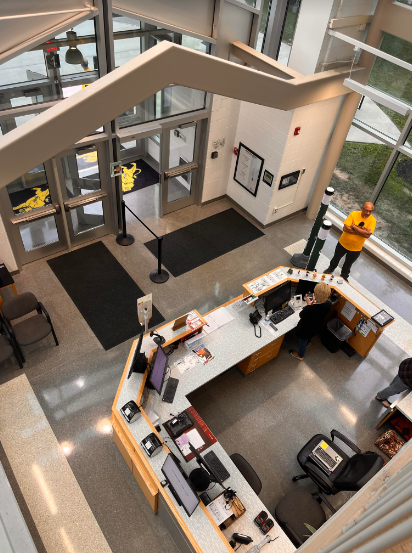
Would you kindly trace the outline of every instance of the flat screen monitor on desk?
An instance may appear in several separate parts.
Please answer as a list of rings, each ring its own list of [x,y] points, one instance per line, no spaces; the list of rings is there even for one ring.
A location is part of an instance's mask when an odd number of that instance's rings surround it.
[[[188,516],[191,516],[200,501],[199,497],[193,488],[191,483],[180,467],[173,454],[169,454],[161,469],[166,478],[170,488],[170,490],[179,504],[183,506]]]
[[[302,298],[304,298],[306,294],[313,294],[315,286],[318,284],[316,281],[311,281],[299,279],[299,280],[296,291],[296,295],[302,295]]]
[[[129,372],[127,378],[131,378],[130,377],[133,372],[144,373],[147,367],[148,360],[145,353],[141,353],[141,349],[142,345],[144,331],[142,330],[140,334],[138,342],[135,349],[131,360]]]
[[[162,389],[166,372],[168,367],[168,359],[161,346],[158,346],[156,351],[155,356],[153,363],[152,368],[148,376],[149,387],[153,387],[160,396]]]
[[[291,281],[289,280],[273,289],[263,298],[264,302],[265,313],[268,314],[269,310],[274,312],[281,308],[283,304],[291,299]]]

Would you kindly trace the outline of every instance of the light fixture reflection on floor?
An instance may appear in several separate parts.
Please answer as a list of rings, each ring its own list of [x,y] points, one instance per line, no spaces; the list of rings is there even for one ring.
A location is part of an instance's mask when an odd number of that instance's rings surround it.
[[[65,456],[69,456],[72,452],[74,448],[74,446],[71,442],[65,441],[60,444],[60,446]]]
[[[107,418],[103,418],[98,421],[97,425],[97,429],[100,433],[104,434],[108,434],[112,432],[112,426],[110,420]]]

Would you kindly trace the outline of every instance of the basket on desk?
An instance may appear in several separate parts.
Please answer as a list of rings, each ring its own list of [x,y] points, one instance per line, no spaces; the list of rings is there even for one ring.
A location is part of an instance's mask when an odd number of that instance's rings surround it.
[[[388,430],[379,436],[375,442],[375,445],[384,453],[390,458],[393,458],[399,450],[405,443],[393,430]]]

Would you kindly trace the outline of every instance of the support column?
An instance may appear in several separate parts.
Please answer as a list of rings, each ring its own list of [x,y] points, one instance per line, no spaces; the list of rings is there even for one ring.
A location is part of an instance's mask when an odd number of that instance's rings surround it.
[[[319,207],[324,191],[329,185],[338,160],[346,139],[351,124],[359,103],[361,95],[353,92],[348,94],[345,100],[328,149],[325,156],[318,178],[307,209],[306,216],[310,219],[314,219],[318,211]],[[365,43],[378,49],[383,39],[383,33],[381,30],[381,21],[384,20],[386,7],[390,5],[390,0],[379,0]],[[363,50],[359,60],[358,66],[366,68],[356,80],[363,84],[367,83],[376,56]]]

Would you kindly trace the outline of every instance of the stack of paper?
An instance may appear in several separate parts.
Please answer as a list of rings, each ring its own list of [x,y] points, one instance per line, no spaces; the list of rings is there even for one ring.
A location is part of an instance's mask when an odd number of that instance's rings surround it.
[[[188,370],[192,368],[197,364],[198,364],[198,359],[196,355],[191,354],[182,358],[176,362],[174,363],[174,367],[176,367],[180,372],[182,374]]]
[[[231,321],[235,319],[223,306],[215,311],[204,317],[207,323],[203,328],[203,332],[207,334],[210,333]]]
[[[188,456],[191,452],[189,447],[189,443],[196,449],[200,449],[205,443],[199,433],[196,429],[193,429],[188,432],[183,434],[178,438],[175,441],[184,456]]]
[[[210,513],[213,519],[218,526],[233,515],[233,512],[231,508],[227,503],[223,495],[220,495],[210,503],[206,508]]]

